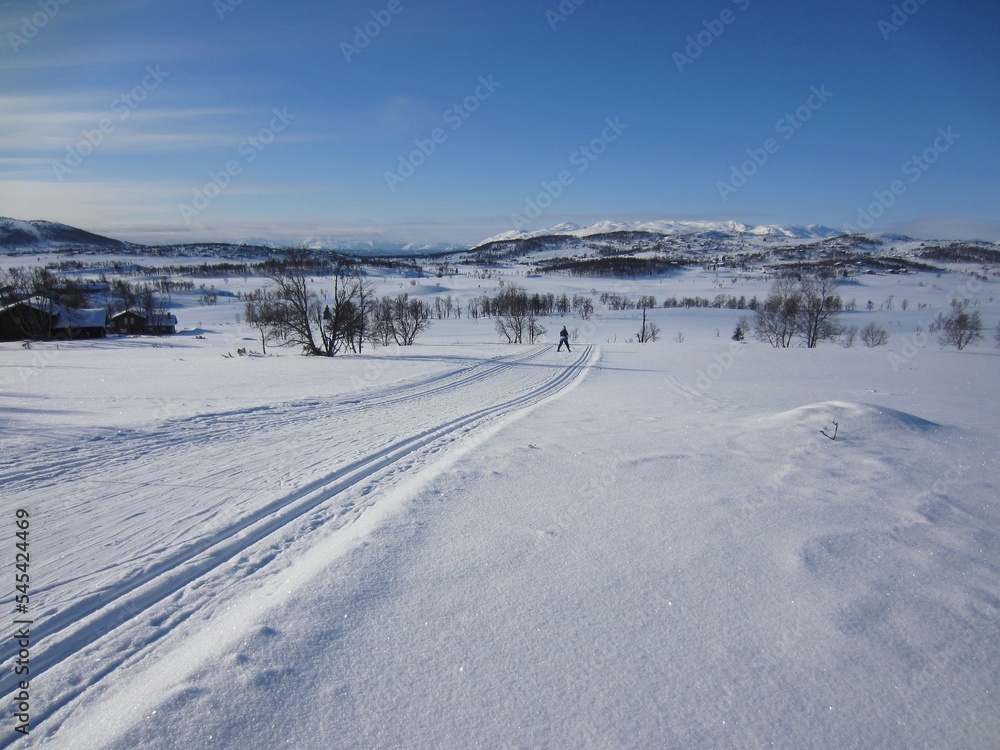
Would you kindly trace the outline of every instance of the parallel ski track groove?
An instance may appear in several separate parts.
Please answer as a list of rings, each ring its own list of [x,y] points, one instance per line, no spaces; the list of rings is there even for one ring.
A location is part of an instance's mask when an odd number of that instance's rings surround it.
[[[594,347],[586,346],[572,363],[560,367],[556,375],[529,391],[499,404],[479,409],[397,441],[302,487],[230,525],[212,536],[185,548],[175,555],[163,559],[117,589],[114,602],[102,602],[99,597],[81,601],[36,626],[39,633],[32,659],[33,679],[62,662],[65,657],[78,652],[219,568],[254,545],[290,525],[330,499],[417,451],[470,425],[520,409],[554,395],[575,380],[593,359]],[[112,658],[103,659],[101,667],[85,683],[67,690],[57,700],[33,717],[36,726],[133,656],[133,652],[118,653]],[[471,377],[477,381],[506,368],[538,358],[544,349],[524,355],[503,359]],[[340,528],[347,526],[378,499],[374,498],[370,503],[355,506]],[[434,389],[437,393],[466,385],[467,379]],[[11,679],[5,674],[0,683],[0,693],[9,694]],[[82,621],[86,622],[63,639],[59,637],[68,627]],[[421,393],[411,393],[398,398],[418,398]],[[411,383],[407,389],[419,387]]]
[[[151,455],[174,448],[178,444],[193,447],[219,439],[217,428],[220,422],[244,423],[253,418],[267,419],[271,428],[301,422],[303,418],[335,419],[341,414],[391,406],[450,391],[493,376],[508,368],[528,363],[541,355],[545,350],[535,350],[524,353],[496,358],[420,380],[365,393],[353,399],[344,399],[342,395],[332,399],[312,399],[280,405],[281,412],[273,406],[196,416],[167,423],[164,429],[156,433],[145,431],[128,432],[121,438],[102,441],[114,446],[114,461],[126,462],[140,454]],[[67,458],[64,447],[33,456],[31,465],[20,465],[16,470],[0,474],[0,483],[12,492],[20,483],[26,483],[35,489],[61,481],[69,474],[77,475],[93,465],[107,463],[108,457],[87,451],[78,458]],[[427,387],[436,381],[441,385]]]

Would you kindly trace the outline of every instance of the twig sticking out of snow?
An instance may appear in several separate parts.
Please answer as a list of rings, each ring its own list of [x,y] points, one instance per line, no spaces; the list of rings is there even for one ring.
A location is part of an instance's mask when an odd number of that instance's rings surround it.
[[[831,421],[835,428],[832,436],[827,433],[826,428],[822,429],[820,433],[832,440],[836,439],[839,426],[838,422],[831,420]]]

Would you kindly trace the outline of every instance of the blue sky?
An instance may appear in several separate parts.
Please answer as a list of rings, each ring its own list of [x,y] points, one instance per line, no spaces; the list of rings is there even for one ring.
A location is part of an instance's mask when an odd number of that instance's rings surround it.
[[[1000,11],[995,0],[812,3],[717,0],[680,3],[586,0],[495,3],[409,0],[268,3],[263,0],[40,0],[0,2],[0,216],[55,220],[135,241],[262,240],[293,242],[314,237],[471,243],[507,230],[602,220],[709,219],[906,231],[922,236],[1000,239]]]

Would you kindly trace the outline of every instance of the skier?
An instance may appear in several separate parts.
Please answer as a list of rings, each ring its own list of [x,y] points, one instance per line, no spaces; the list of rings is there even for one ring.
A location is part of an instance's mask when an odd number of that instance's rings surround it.
[[[565,345],[568,352],[572,352],[569,345],[569,335],[567,330],[564,325],[560,332],[560,338],[558,348],[557,346],[557,351],[561,351],[562,346]]]

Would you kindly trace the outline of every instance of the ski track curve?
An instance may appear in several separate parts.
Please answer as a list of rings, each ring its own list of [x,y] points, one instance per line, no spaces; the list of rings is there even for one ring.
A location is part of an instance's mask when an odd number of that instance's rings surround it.
[[[478,361],[419,379],[379,388],[348,398],[341,395],[169,421],[155,431],[127,431],[108,439],[84,441],[69,458],[43,452],[16,469],[0,474],[7,493],[39,507],[74,485],[74,499],[62,501],[67,511],[97,516],[96,525],[132,523],[151,513],[148,529],[126,553],[95,554],[91,547],[92,570],[82,570],[32,594],[44,602],[46,593],[67,595],[61,589],[84,590],[91,578],[104,586],[91,595],[44,604],[33,630],[32,681],[84,652],[93,652],[110,633],[145,623],[157,606],[174,601],[173,611],[163,617],[175,623],[198,611],[197,595],[180,605],[184,592],[194,591],[235,562],[246,566],[248,576],[274,559],[284,546],[321,526],[348,527],[379,500],[379,483],[388,472],[404,475],[428,456],[487,422],[555,396],[580,377],[600,357],[598,348],[584,344],[571,362],[553,359],[551,346]],[[311,469],[292,486],[269,486],[270,498],[255,505],[237,498],[260,486],[232,482],[233,472],[252,472],[275,454],[274,445],[284,437],[299,437],[292,454],[300,451],[302,430],[316,430],[316,444],[343,450],[332,467],[325,466],[328,449],[297,458]],[[158,638],[136,638],[134,648],[100,652],[99,669],[89,669],[87,679],[75,685],[48,687],[53,700],[32,716],[33,730]],[[197,471],[182,477],[170,465],[208,448],[220,461],[197,464]],[[187,498],[196,490],[210,497],[201,505],[169,515],[175,505],[162,498],[165,490]],[[0,692],[9,694],[14,686],[11,645],[3,644]],[[128,507],[128,496],[139,492],[145,500],[120,518],[100,514],[110,499]],[[361,499],[337,505],[337,497],[368,482],[374,486]],[[269,551],[252,561],[250,549],[269,545]],[[171,524],[167,540],[157,536],[166,519]],[[153,513],[150,504],[160,505],[161,514]]]
[[[172,449],[179,445],[197,445],[220,439],[239,440],[238,428],[247,429],[255,418],[266,419],[271,430],[288,425],[299,425],[317,412],[327,419],[364,410],[398,405],[465,387],[474,382],[493,377],[507,368],[537,360],[545,351],[535,351],[492,358],[416,380],[388,386],[351,397],[339,395],[325,399],[316,398],[218,413],[204,414],[169,422],[154,432],[146,430],[127,430],[109,436],[103,431],[87,438],[88,445],[70,447],[71,456],[66,456],[66,446],[44,448],[25,455],[15,468],[0,472],[0,484],[16,492],[19,483],[28,483],[35,490],[47,482],[62,482],[95,463],[95,452],[104,447],[113,448],[117,460],[127,461],[139,456]],[[229,433],[219,429],[228,425],[233,429]]]

